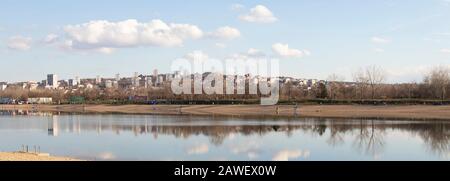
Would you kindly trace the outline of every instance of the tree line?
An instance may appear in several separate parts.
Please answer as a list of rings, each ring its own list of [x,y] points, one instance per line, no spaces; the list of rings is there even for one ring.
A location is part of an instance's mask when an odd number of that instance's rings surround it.
[[[443,101],[450,100],[450,71],[449,67],[444,65],[432,68],[429,72],[425,74],[421,82],[401,83],[386,83],[387,75],[385,71],[379,66],[369,66],[355,71],[352,75],[353,81],[344,81],[344,78],[336,74],[331,74],[326,81],[322,81],[310,87],[289,81],[281,84],[280,91],[280,102],[288,102],[319,99],[322,100],[412,100],[410,99]],[[30,90],[12,86],[0,92],[0,97],[6,97],[20,100],[24,100],[31,97],[52,97],[54,102],[59,103],[65,103],[69,102],[70,98],[75,96],[82,97],[89,102],[114,103],[130,103],[130,97],[137,96],[146,97],[147,100],[197,101],[209,100],[216,101],[230,100],[232,101],[247,100],[258,100],[261,94],[253,95],[248,93],[248,84],[246,90],[246,94],[239,95],[235,94],[213,95],[200,94],[182,95],[176,95],[172,93],[170,83],[166,83],[160,87],[127,89],[116,88],[96,89],[92,89],[60,90],[40,89]]]

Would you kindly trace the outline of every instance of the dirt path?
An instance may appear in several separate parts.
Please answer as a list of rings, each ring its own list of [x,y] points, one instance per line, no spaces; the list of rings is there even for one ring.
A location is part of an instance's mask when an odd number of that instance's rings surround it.
[[[40,105],[36,106],[26,105],[0,105],[0,110],[25,110],[48,111],[73,112],[100,113],[114,113],[137,114],[158,114],[175,115],[180,114],[180,106],[181,108],[181,114],[198,115],[215,115],[238,116],[260,116],[283,117],[294,117],[294,105],[269,106],[251,105],[160,105],[71,105]],[[297,116],[306,117],[352,118],[371,118],[414,119],[427,119],[450,120],[450,106],[413,105],[407,105],[395,106],[391,105],[385,106],[346,105],[299,105],[297,111]]]

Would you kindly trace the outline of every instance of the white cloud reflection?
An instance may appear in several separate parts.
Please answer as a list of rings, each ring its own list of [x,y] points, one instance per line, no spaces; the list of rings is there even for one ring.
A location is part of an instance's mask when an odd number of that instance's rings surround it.
[[[308,150],[303,150],[305,151],[299,150],[280,150],[282,151],[277,152],[272,159],[274,161],[288,161],[294,159],[301,158],[299,157],[308,158],[310,155],[310,151]]]

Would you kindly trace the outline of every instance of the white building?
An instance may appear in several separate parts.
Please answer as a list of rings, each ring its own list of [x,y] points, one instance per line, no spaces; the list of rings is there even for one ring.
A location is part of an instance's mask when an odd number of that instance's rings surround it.
[[[28,87],[29,85],[29,90],[36,90],[39,85],[36,83],[29,83]]]
[[[0,85],[0,91],[2,91],[6,89],[7,87],[7,83],[3,82],[1,82]]]
[[[105,87],[108,88],[112,88],[113,86],[113,81],[111,80],[106,80],[105,83]]]
[[[77,75],[75,78],[75,82],[76,84],[74,85],[79,85],[80,83],[80,79]]]
[[[28,98],[28,103],[31,104],[51,104],[53,102],[51,97],[39,97],[37,98]]]
[[[133,77],[132,80],[132,85],[135,87],[139,87],[139,77],[137,76],[139,76],[138,72],[135,72]]]
[[[153,72],[153,76],[156,77],[158,76],[158,69],[154,69]]]
[[[84,86],[88,89],[93,89],[94,86],[90,83],[88,83]]]
[[[115,81],[120,81],[120,74],[116,74],[115,77]]]
[[[146,78],[146,82],[145,87],[148,88],[152,86],[153,84],[152,78],[149,76],[147,77]]]
[[[101,77],[98,75],[97,74],[95,81],[96,86],[97,85],[101,84]]]

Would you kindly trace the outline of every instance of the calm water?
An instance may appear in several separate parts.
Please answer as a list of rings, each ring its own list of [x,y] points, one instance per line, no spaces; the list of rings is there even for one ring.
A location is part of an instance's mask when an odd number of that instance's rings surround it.
[[[19,150],[22,144],[29,145],[39,145],[42,151],[57,155],[93,160],[450,160],[450,122],[441,122],[429,121],[425,122],[411,121],[319,119],[256,119],[176,116],[132,115],[103,114],[99,115],[69,115],[49,113],[13,112],[0,111],[0,151],[14,151]]]

